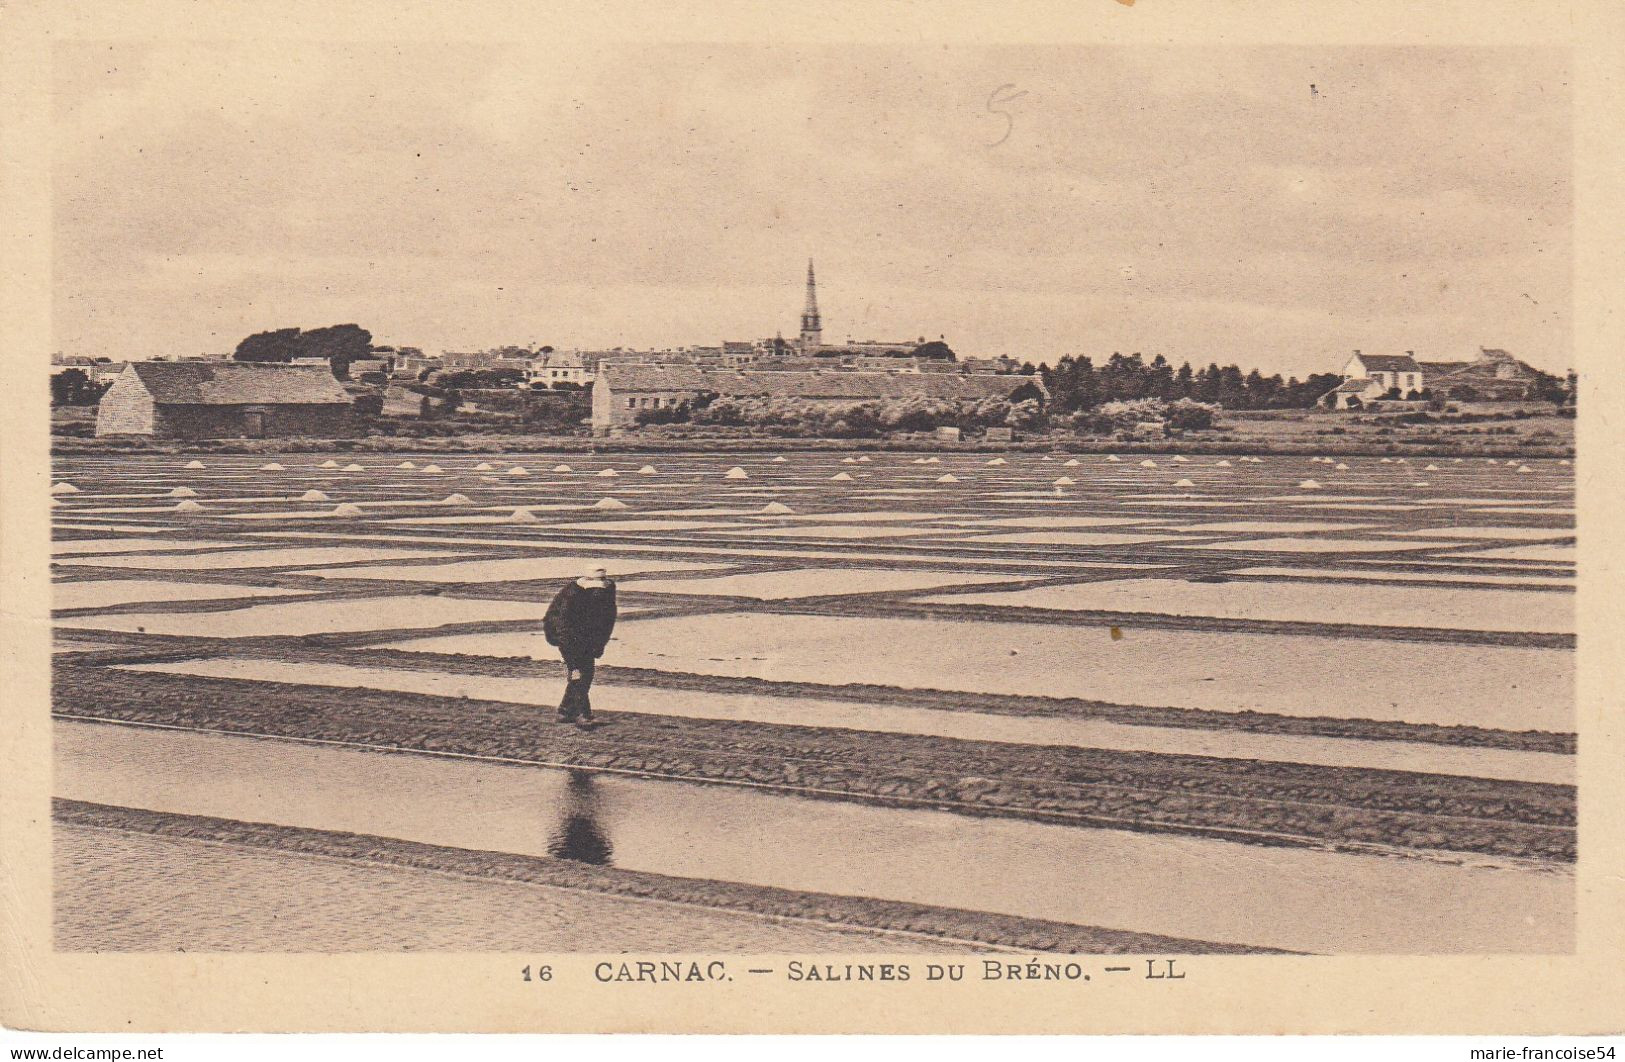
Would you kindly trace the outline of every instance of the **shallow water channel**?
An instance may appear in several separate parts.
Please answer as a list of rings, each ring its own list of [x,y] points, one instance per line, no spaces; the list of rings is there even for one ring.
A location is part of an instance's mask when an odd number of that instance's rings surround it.
[[[1199,939],[1320,952],[1553,952],[1573,949],[1574,881],[1568,871],[1445,863],[1419,858],[1345,854],[1035,823],[806,798],[735,787],[105,724],[60,722],[56,726],[56,794],[61,797],[152,810],[387,836],[443,846],[557,857],[680,876],[909,901]]]

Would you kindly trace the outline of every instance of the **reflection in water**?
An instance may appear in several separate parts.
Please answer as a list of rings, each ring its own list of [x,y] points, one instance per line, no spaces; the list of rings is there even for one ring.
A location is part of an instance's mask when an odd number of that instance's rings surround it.
[[[549,836],[548,853],[557,858],[598,865],[610,865],[613,848],[601,829],[597,817],[599,796],[591,772],[582,770],[569,770],[565,786],[565,797],[561,805],[561,816],[558,828]]]

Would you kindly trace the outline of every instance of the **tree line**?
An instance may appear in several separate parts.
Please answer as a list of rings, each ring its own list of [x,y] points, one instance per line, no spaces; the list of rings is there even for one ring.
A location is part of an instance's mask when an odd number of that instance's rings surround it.
[[[1218,405],[1228,409],[1276,409],[1309,408],[1342,381],[1340,373],[1315,373],[1300,381],[1297,377],[1265,376],[1256,369],[1245,373],[1236,365],[1219,366],[1216,362],[1195,370],[1188,361],[1176,368],[1160,353],[1147,362],[1138,352],[1128,355],[1115,352],[1098,367],[1089,355],[1064,355],[1052,365],[1024,366],[1023,371],[1038,374],[1051,395],[1050,410],[1059,413],[1089,410],[1106,403],[1153,399],[1169,402],[1183,399]]]
[[[325,358],[332,364],[336,377],[347,378],[351,361],[371,359],[375,354],[371,331],[352,323],[305,330],[296,327],[271,330],[251,335],[240,341],[232,354],[235,361],[285,364],[297,358]]]

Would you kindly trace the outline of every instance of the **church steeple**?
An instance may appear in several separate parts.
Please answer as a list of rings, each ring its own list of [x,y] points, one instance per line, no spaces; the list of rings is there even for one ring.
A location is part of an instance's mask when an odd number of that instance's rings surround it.
[[[816,299],[816,284],[813,263],[809,258],[807,274],[806,295],[801,321],[800,347],[803,354],[807,354],[821,347],[821,321]]]

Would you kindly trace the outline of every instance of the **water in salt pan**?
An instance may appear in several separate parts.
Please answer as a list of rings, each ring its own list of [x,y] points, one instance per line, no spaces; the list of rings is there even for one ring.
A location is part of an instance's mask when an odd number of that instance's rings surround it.
[[[139,538],[118,539],[86,539],[57,541],[52,544],[53,555],[70,556],[109,553],[172,551],[211,548],[227,548],[239,545],[239,543],[221,540],[190,540]]]
[[[1333,583],[1318,584],[1305,581],[1285,583],[1244,582],[1198,583],[1175,579],[1144,578],[1019,590],[921,598],[927,602],[966,603],[1065,610],[1140,613],[1314,623],[1356,623],[1380,626],[1559,633],[1575,632],[1575,604],[1571,595],[1509,589],[1481,590],[1448,587],[1368,586],[1355,589]]]
[[[1429,536],[1470,539],[1519,539],[1536,540],[1572,537],[1574,532],[1571,528],[1559,528],[1451,526],[1388,532],[1392,534],[1412,536]]]
[[[868,594],[1009,581],[1010,576],[876,569],[812,568],[688,579],[636,580],[622,584],[624,589],[656,593],[718,595],[775,600],[843,594]]]
[[[1277,521],[1237,520],[1188,525],[1178,529],[1182,531],[1204,533],[1254,533],[1297,532],[1308,533],[1350,530],[1368,528],[1370,524],[1316,521]]]
[[[936,528],[860,525],[834,525],[802,526],[763,527],[737,531],[729,531],[728,534],[754,537],[797,538],[876,538],[903,537],[921,534],[930,531],[936,534],[953,533],[944,528]]]
[[[134,556],[90,557],[76,559],[73,563],[101,567],[205,570],[326,564],[433,557],[456,557],[462,554],[449,551],[363,547],[301,547],[297,548],[238,549],[180,556],[161,554]]]
[[[1008,533],[980,534],[963,540],[966,544],[979,546],[986,543],[1048,545],[1102,546],[1129,545],[1172,541],[1168,535],[1104,532],[1096,533],[1080,531],[1029,531]]]
[[[550,857],[568,821],[588,814],[605,856],[617,867],[674,876],[887,899],[1314,952],[1561,952],[1573,948],[1574,883],[1572,874],[1296,849],[1262,848],[1206,839],[1153,835],[803,798],[695,784],[130,728],[60,722],[56,729],[54,783],[58,797],[151,810],[388,837],[446,847]],[[479,807],[483,814],[447,816],[446,807]],[[969,862],[957,857],[967,850],[986,857]]]
[[[1539,585],[1547,587],[1562,587],[1573,583],[1561,576],[1541,575],[1509,575],[1482,573],[1448,573],[1405,571],[1381,571],[1362,569],[1303,567],[1265,567],[1240,568],[1230,574],[1242,576],[1289,577],[1350,579],[1391,582],[1398,580],[1433,582],[1471,582],[1507,585]]]
[[[838,521],[843,523],[902,522],[927,521],[940,518],[948,514],[904,511],[886,511],[854,512],[842,511],[804,514],[791,517],[796,521]]]
[[[1034,516],[1012,516],[971,520],[948,521],[960,526],[1001,528],[1013,527],[1063,529],[1144,524],[1145,519],[1132,517],[1067,516],[1038,515]]]
[[[1572,545],[1532,545],[1528,546],[1509,547],[1454,554],[1453,557],[1556,562],[1574,564],[1577,558],[1577,548]]]
[[[298,596],[306,591],[225,583],[171,582],[137,579],[100,579],[58,583],[53,587],[52,608],[59,609],[102,608],[129,604],[258,597]]]
[[[722,565],[629,558],[607,559],[601,556],[547,554],[534,557],[459,561],[422,565],[375,565],[327,570],[315,569],[292,573],[331,579],[354,579],[443,583],[490,582],[570,578],[578,575],[590,566],[603,564],[612,577],[646,572],[701,571],[718,569]]]
[[[1131,725],[1072,715],[1023,716],[802,697],[785,697],[695,690],[674,697],[670,690],[641,686],[618,686],[600,680],[593,688],[594,707],[600,714],[617,712],[838,728],[863,732],[929,735],[963,740],[1112,749],[1261,760],[1567,784],[1574,784],[1574,757],[1563,754],[1392,741]],[[556,689],[529,676],[505,677],[453,671],[390,669],[258,659],[210,658],[123,666],[123,670],[376,690],[552,706]]]
[[[1339,554],[1348,553],[1392,552],[1438,548],[1460,544],[1455,542],[1428,540],[1407,541],[1356,539],[1319,539],[1274,538],[1258,540],[1228,541],[1212,543],[1175,544],[1172,548],[1185,549],[1241,550],[1248,551]]]
[[[183,613],[137,613],[65,618],[57,621],[60,626],[178,636],[233,638],[300,635],[445,626],[449,624],[501,620],[540,620],[546,611],[547,601],[481,600],[424,595],[285,602],[255,605],[219,612]]]
[[[1380,652],[1352,652],[1346,639],[1306,635],[1244,634],[1121,628],[1122,638],[1112,639],[1110,629],[985,621],[789,615],[765,619],[725,613],[629,621],[616,628],[619,642],[605,663],[667,671],[834,685],[856,683],[907,688],[1086,699],[1131,705],[1399,721],[1574,732],[1574,654],[1568,650],[1398,641],[1380,643]],[[393,643],[391,647],[417,652],[556,658],[540,635],[482,634],[432,636]],[[1259,668],[1258,660],[1292,660],[1291,668]]]

